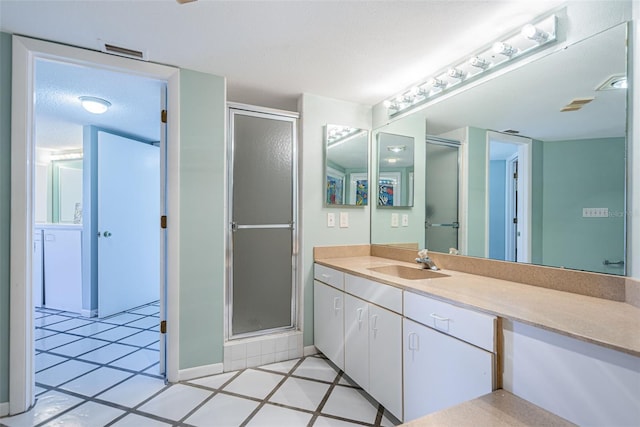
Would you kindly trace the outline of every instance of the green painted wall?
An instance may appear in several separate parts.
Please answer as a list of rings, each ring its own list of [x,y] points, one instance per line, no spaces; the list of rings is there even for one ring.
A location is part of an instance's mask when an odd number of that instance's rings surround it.
[[[375,168],[378,162],[378,153],[377,134],[381,132],[414,137],[414,200],[413,207],[377,207],[377,188],[371,196],[372,213],[371,242],[380,244],[393,243],[403,243],[416,244],[422,249],[425,245],[425,231],[424,227],[425,213],[425,160],[427,126],[426,121],[418,114],[403,118],[377,129],[374,133],[372,140],[372,165],[376,174]],[[409,227],[391,227],[391,214],[408,215]],[[408,178],[408,172],[402,179]]]
[[[477,128],[468,127],[468,209],[467,216],[468,232],[467,255],[485,257],[485,244],[486,198],[486,152],[487,148],[486,135],[486,130]]]
[[[325,207],[324,141],[324,125],[329,124],[345,125],[365,129],[371,129],[371,107],[304,93],[299,99],[299,109],[301,116],[299,149],[299,160],[300,192],[299,196],[300,214],[300,229],[304,231],[300,247],[301,283],[303,301],[301,309],[304,332],[304,346],[313,345],[313,246],[334,245],[369,244],[370,207]],[[349,212],[349,228],[327,227],[327,213],[332,212],[338,217],[341,211]]]
[[[531,262],[534,264],[543,264],[542,253],[542,235],[543,219],[543,169],[544,165],[543,150],[543,142],[538,140],[532,140],[532,171],[531,194]]]
[[[224,246],[225,236],[225,186],[225,140],[226,94],[224,78],[188,70],[181,70],[180,77],[180,288],[179,296],[180,324],[180,356],[179,368],[183,369],[223,362],[223,353],[225,258]]]
[[[222,362],[223,347],[224,227],[224,188],[220,183],[224,181],[225,145],[225,78],[190,71],[182,69],[180,82],[181,88],[181,153],[180,166],[181,172],[180,311],[180,369]],[[9,401],[9,302],[10,162],[11,70],[11,35],[0,33],[0,268],[0,402]]]
[[[561,266],[569,268],[618,274],[623,273],[621,268],[603,266],[603,260],[619,261],[624,259],[625,163],[625,138],[606,138],[583,140],[545,142],[543,150],[544,157],[543,200],[543,261],[545,265]],[[609,217],[601,218],[582,218],[582,208],[609,208]]]
[[[0,403],[9,401],[9,311],[10,283],[9,278],[10,256],[10,216],[11,148],[11,75],[12,53],[12,40],[10,35],[6,33],[0,33]]]

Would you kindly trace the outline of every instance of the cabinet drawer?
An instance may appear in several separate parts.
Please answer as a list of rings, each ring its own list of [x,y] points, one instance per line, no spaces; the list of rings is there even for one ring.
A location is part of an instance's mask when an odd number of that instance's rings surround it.
[[[361,277],[345,274],[345,291],[377,305],[381,306],[397,313],[402,314],[402,290],[385,284],[378,283]]]
[[[314,264],[314,279],[323,282],[344,291],[344,273],[335,269],[318,264]]]
[[[495,352],[495,333],[496,317],[453,305],[442,301],[405,291],[404,298],[404,315],[418,322],[492,352]]]

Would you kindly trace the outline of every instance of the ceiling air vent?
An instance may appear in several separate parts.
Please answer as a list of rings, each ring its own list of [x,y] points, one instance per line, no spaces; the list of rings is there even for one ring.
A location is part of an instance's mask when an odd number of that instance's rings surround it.
[[[503,130],[502,133],[512,134],[516,135],[520,133],[520,131],[512,129],[505,129],[507,130]]]
[[[580,98],[574,99],[560,110],[562,112],[567,112],[576,111],[580,110],[583,106],[591,102],[596,98],[593,97],[590,97],[586,98]]]
[[[116,55],[135,59],[147,61],[148,59],[146,51],[137,50],[116,45],[112,43],[107,42],[103,40],[99,40],[100,46],[102,52]]]

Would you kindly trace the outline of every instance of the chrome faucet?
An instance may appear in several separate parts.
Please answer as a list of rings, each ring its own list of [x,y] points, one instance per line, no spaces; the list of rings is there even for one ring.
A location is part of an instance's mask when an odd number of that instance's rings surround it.
[[[439,269],[431,258],[429,258],[427,248],[422,250],[418,252],[418,257],[415,259],[417,263],[423,264],[423,268],[428,269],[435,271],[439,270]]]

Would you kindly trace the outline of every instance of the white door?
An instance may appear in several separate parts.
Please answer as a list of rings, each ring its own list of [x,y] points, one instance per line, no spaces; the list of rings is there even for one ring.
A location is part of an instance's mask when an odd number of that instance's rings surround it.
[[[369,304],[369,361],[370,375],[369,384],[370,394],[397,418],[402,420],[403,416],[402,401],[402,320],[401,316],[383,308]]]
[[[315,346],[333,362],[339,369],[344,369],[344,293],[336,289],[314,280],[314,340]]]
[[[436,411],[467,401],[491,392],[493,385],[493,359],[491,353],[405,318],[403,323],[404,333],[404,421],[406,422]]]
[[[98,141],[98,274],[98,315],[104,317],[158,300],[160,286],[160,153],[158,147],[100,131]]]
[[[346,374],[365,390],[369,390],[369,316],[368,303],[364,301],[347,294],[345,294],[345,365],[344,369]]]

